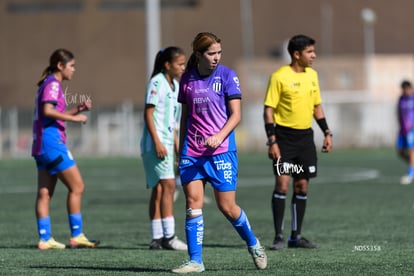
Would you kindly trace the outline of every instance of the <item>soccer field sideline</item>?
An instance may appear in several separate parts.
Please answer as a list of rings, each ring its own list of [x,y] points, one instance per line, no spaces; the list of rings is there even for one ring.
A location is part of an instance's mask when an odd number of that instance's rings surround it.
[[[377,179],[379,181],[388,182],[397,181],[399,180],[392,176],[386,177],[380,177],[380,173],[377,169],[365,168],[340,167],[336,168],[329,168],[330,172],[328,176],[324,175],[323,171],[319,174],[323,174],[311,182],[317,184],[334,184],[358,182]],[[243,188],[243,187],[274,186],[274,178],[271,174],[268,176],[263,176],[239,177],[238,182],[238,187]],[[0,186],[0,194],[29,193],[36,193],[35,182],[33,186]],[[121,176],[117,173],[109,173],[104,171],[102,176],[97,169],[95,173],[90,171],[84,176],[89,177],[112,177]],[[115,190],[120,189],[115,186],[101,186],[98,188],[102,191]],[[138,185],[145,185],[144,179],[137,179]],[[332,176],[332,171],[336,171],[341,172]]]

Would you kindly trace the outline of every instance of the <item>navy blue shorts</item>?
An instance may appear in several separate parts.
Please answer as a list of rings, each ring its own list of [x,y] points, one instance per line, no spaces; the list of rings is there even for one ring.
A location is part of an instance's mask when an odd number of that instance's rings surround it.
[[[232,191],[236,191],[238,172],[238,158],[236,152],[228,152],[211,156],[194,157],[188,156],[181,156],[179,165],[181,181],[184,185],[194,180],[205,180],[211,183],[214,189],[221,192]]]

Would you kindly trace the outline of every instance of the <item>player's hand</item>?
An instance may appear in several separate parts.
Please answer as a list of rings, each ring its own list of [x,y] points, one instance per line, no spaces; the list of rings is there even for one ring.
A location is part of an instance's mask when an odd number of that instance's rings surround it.
[[[77,114],[76,116],[75,114],[73,121],[76,122],[80,122],[86,124],[88,120],[88,117],[82,114]]]
[[[326,135],[328,136],[325,136],[323,143],[322,150],[323,153],[327,153],[331,151],[333,147],[332,138],[330,135]]]
[[[223,140],[216,135],[213,135],[209,137],[205,140],[205,143],[206,147],[214,149],[220,146],[223,141]]]
[[[155,145],[155,149],[157,156],[159,159],[163,159],[168,155],[168,151],[167,150],[163,144],[160,143]]]
[[[86,100],[88,101],[83,102],[80,104],[79,104],[77,108],[78,108],[78,112],[87,111],[91,110],[92,108],[92,101],[90,100]]]
[[[277,160],[281,157],[280,150],[277,143],[275,143],[268,147],[268,157],[273,160]]]

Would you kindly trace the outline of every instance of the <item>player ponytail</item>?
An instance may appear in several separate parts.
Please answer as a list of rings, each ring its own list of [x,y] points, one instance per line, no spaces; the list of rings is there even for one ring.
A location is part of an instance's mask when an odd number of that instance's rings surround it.
[[[155,59],[153,71],[151,75],[151,78],[158,74],[159,73],[164,71],[166,62],[172,63],[173,61],[177,56],[184,55],[184,51],[181,48],[173,46],[171,46],[166,48],[159,51],[158,52]]]
[[[69,51],[65,49],[56,49],[52,54],[49,61],[49,66],[44,70],[38,83],[36,84],[40,87],[44,80],[48,75],[49,75],[55,72],[59,71],[58,66],[59,62],[60,63],[64,66],[69,62],[74,59],[74,55]]]

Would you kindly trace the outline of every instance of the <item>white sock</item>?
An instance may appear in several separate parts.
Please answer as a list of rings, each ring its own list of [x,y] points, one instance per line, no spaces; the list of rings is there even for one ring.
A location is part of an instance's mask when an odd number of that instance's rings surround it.
[[[161,219],[154,219],[152,220],[151,221],[151,227],[152,235],[152,239],[159,239],[163,237],[163,224]]]
[[[171,217],[163,218],[162,217],[162,222],[163,234],[165,238],[170,238],[174,236],[175,234],[175,220],[173,216],[169,216]]]

